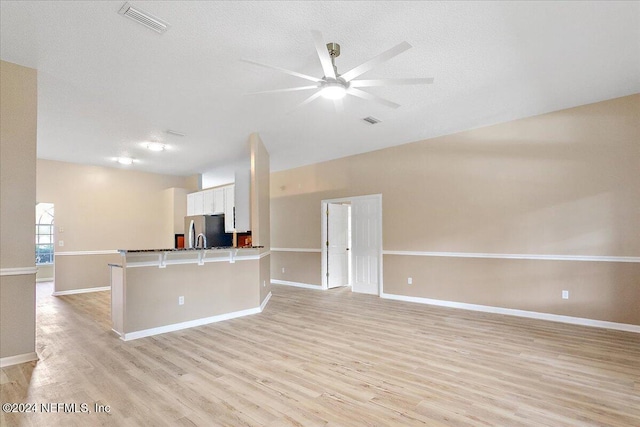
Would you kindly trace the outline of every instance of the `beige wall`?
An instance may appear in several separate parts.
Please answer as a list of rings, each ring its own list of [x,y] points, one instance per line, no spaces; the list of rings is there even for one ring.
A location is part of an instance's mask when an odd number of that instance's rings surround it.
[[[321,273],[321,254],[319,248],[317,252],[304,252],[274,251],[272,248],[271,259],[271,278],[277,280],[322,286]]]
[[[276,248],[320,248],[320,200],[378,193],[383,194],[383,250],[390,251],[459,252],[515,254],[617,256],[640,257],[640,148],[640,94],[543,115],[276,173],[271,175],[272,246]],[[464,258],[449,261],[456,264],[456,272],[438,267],[443,261],[430,258],[384,255],[384,292],[466,302],[482,300],[485,305],[518,308],[526,306],[527,310],[640,324],[640,310],[632,310],[627,301],[640,302],[640,275],[634,275],[639,263],[599,263],[597,278],[582,287],[581,262],[561,261],[562,271],[547,268],[544,261],[533,260],[522,264],[520,276],[512,274],[515,263],[510,260],[485,260],[480,268],[476,259]],[[320,284],[320,277],[311,282],[306,271],[297,276],[290,275],[282,280]],[[561,300],[558,289],[575,289],[569,300]],[[425,277],[410,288],[405,285],[410,275]],[[294,255],[281,253],[273,257],[274,262],[284,262]],[[476,275],[459,280],[461,271],[478,271]],[[517,295],[523,290],[522,301],[516,302],[507,295]],[[499,287],[495,282],[496,276],[508,280]],[[539,294],[533,300],[527,295],[535,288]],[[535,274],[537,267],[546,273]],[[453,287],[455,292],[440,292]]]
[[[252,237],[254,245],[264,246],[267,250],[270,246],[270,165],[269,167],[270,160],[269,155],[265,147],[258,134],[255,133],[250,136],[251,156],[251,215]]]
[[[36,280],[37,282],[50,281],[54,280],[54,264],[41,264],[43,265],[38,265],[37,269]]]
[[[171,235],[180,234],[184,234],[184,218],[187,214],[187,197],[188,191],[184,188],[169,188],[164,191],[165,204],[168,208],[165,212],[166,217],[165,222],[168,228],[166,233]]]
[[[260,252],[269,252],[270,246],[270,156],[258,134],[250,134],[251,163],[251,225],[253,246],[265,246]],[[267,255],[261,259],[260,266],[260,288],[261,302],[266,298],[270,291],[271,287],[270,279],[271,275],[270,267],[271,269],[270,257]]]
[[[128,333],[254,308],[258,307],[260,303],[258,299],[260,294],[257,287],[260,271],[259,260],[231,262],[210,262],[200,266],[196,264],[169,265],[165,268],[151,267],[126,268],[124,332]],[[184,296],[184,305],[178,305],[178,296]]]
[[[169,176],[122,169],[77,164],[39,159],[37,163],[37,198],[55,204],[56,242],[64,241],[64,247],[56,246],[56,252],[67,252],[106,251],[120,249],[141,249],[174,247],[175,199],[167,190],[175,187],[196,190],[194,177]],[[108,271],[105,264],[100,273],[93,268],[98,260],[89,260],[90,257],[104,255],[55,255],[55,292],[106,286],[109,281]]]
[[[0,277],[0,358],[31,354],[35,352],[35,254],[34,249],[35,233],[37,108],[37,71],[0,60],[0,269],[3,273]],[[13,269],[26,269],[20,275],[8,275]]]
[[[54,293],[60,293],[82,289],[99,288],[110,286],[110,280],[108,264],[121,262],[121,256],[118,252],[111,254],[83,254],[73,255],[55,256],[54,283]]]

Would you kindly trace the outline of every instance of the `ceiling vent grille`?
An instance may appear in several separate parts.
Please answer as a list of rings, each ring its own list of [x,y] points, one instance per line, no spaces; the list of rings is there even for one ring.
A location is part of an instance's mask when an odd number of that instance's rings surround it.
[[[369,116],[362,119],[364,120],[364,121],[372,125],[376,124],[380,122],[380,120],[375,118],[371,116]]]
[[[132,7],[127,1],[120,9],[118,13],[143,25],[161,34],[167,31],[170,26],[169,24],[159,19],[148,13],[136,8]]]

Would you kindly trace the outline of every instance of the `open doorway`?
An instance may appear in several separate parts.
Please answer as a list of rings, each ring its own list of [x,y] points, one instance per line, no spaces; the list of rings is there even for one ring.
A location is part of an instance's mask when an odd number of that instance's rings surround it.
[[[338,287],[351,286],[351,258],[349,255],[351,244],[351,209],[350,202],[331,202],[327,204],[326,216],[327,238],[325,244],[327,250],[326,263],[326,268],[327,288],[330,289]]]
[[[37,269],[36,282],[48,282],[54,280],[54,254],[55,246],[54,213],[54,204],[50,203],[37,203],[35,216],[36,220],[35,241],[35,261]]]
[[[322,289],[350,286],[353,292],[365,293],[379,295],[382,284],[382,195],[359,196],[337,199],[323,200],[321,204],[322,214]]]

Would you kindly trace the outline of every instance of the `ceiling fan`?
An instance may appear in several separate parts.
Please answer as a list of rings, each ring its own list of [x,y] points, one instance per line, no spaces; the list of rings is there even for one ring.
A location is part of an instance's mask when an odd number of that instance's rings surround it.
[[[312,81],[313,85],[293,87],[255,92],[250,94],[256,94],[286,92],[310,90],[317,90],[293,109],[307,105],[320,96],[334,101],[336,111],[340,112],[344,110],[342,100],[347,94],[367,100],[373,101],[391,108],[397,108],[401,105],[359,89],[365,87],[397,85],[431,84],[435,80],[432,78],[377,79],[371,80],[360,80],[356,78],[382,63],[396,56],[412,47],[408,42],[403,42],[343,74],[339,74],[334,59],[340,55],[340,45],[336,43],[325,43],[321,33],[315,30],[311,32],[314,40],[315,46],[324,74],[321,78],[315,77],[274,66],[243,59],[244,62],[279,71],[293,76]]]

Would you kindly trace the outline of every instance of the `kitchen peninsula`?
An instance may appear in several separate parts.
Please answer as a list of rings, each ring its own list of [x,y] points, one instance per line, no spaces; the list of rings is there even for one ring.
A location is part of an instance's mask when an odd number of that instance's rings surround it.
[[[254,246],[246,248],[224,247],[213,247],[202,249],[162,249],[120,250],[120,262],[110,264],[110,273],[112,308],[112,329],[125,341],[202,325],[262,312],[270,297],[270,205],[269,156],[259,136],[254,133],[249,136],[250,156],[250,177],[249,220]]]
[[[261,262],[268,262],[268,252],[261,251],[262,245],[246,248],[220,247],[201,249],[166,249],[120,250],[122,263],[110,265],[113,330],[125,341],[206,324],[261,312],[271,295],[261,299],[261,287],[266,287],[266,278],[261,277]]]

